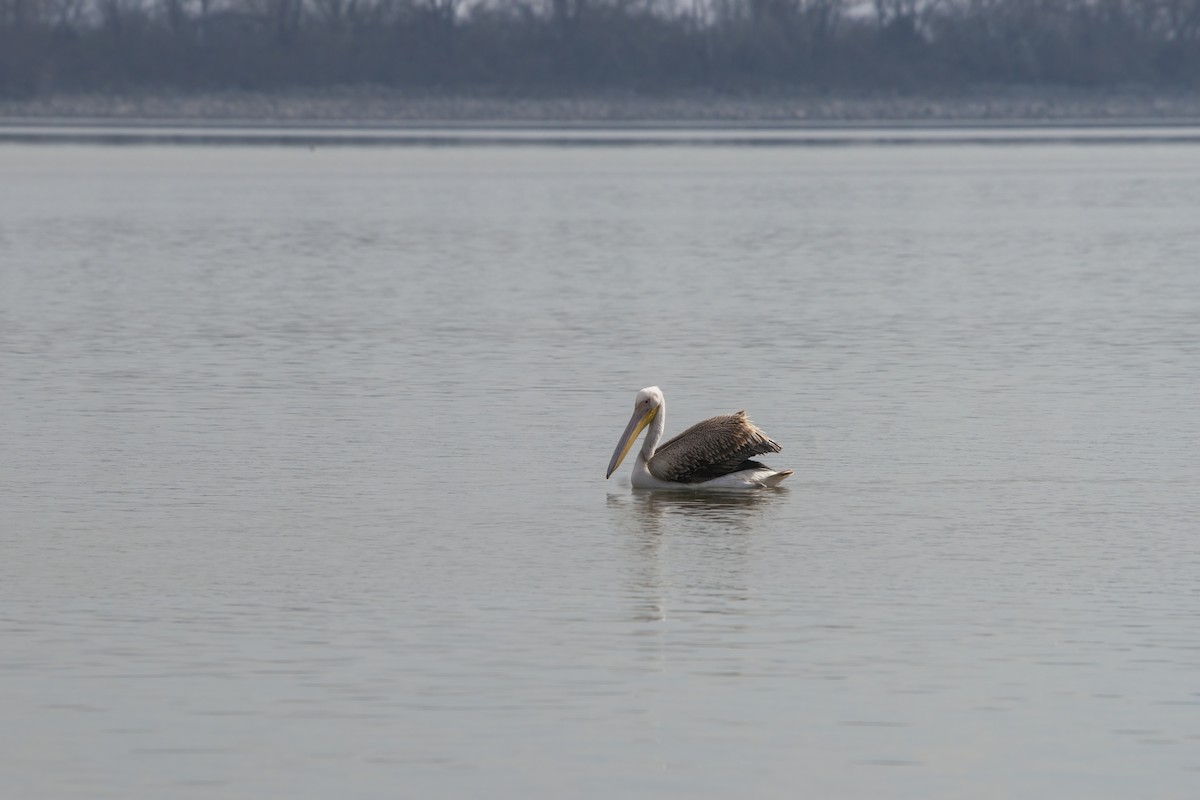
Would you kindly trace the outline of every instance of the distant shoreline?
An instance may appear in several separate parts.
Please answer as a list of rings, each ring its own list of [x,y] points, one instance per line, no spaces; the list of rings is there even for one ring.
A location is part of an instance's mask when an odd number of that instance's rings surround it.
[[[1100,122],[1088,124],[996,122],[989,124],[825,124],[818,126],[688,123],[663,124],[563,123],[395,123],[231,122],[194,121],[184,123],[138,119],[109,121],[0,121],[0,143],[111,145],[213,145],[319,147],[420,146],[659,146],[682,145],[772,147],[878,145],[995,145],[1200,144],[1200,122]]]
[[[706,127],[799,128],[892,126],[897,127],[1194,125],[1200,122],[1200,92],[1141,87],[1086,89],[1066,87],[980,87],[969,90],[909,94],[785,93],[754,95],[703,93],[671,94],[599,94],[580,96],[431,95],[379,88],[312,91],[174,94],[54,95],[24,100],[0,99],[0,125],[43,124],[169,124],[186,126],[247,125],[354,127],[531,127],[570,128]]]

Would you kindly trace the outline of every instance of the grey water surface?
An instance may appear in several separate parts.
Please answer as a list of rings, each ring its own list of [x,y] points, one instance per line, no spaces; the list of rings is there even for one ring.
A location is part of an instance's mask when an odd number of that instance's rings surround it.
[[[0,153],[0,771],[11,798],[650,798],[1195,798],[1200,785],[1200,144],[945,144],[912,145],[296,147],[3,144]],[[797,472],[781,489],[749,496],[646,494],[630,489],[628,463],[607,483],[603,472],[641,386],[665,390],[668,436],[706,416],[744,408],[785,450],[765,461]]]

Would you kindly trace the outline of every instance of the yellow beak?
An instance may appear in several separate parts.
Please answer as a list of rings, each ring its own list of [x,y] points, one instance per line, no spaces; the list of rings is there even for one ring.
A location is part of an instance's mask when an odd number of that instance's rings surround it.
[[[614,452],[606,473],[606,480],[617,469],[626,456],[629,450],[643,429],[653,420],[657,413],[659,407],[653,407],[639,417],[638,411],[635,411],[621,437]]]

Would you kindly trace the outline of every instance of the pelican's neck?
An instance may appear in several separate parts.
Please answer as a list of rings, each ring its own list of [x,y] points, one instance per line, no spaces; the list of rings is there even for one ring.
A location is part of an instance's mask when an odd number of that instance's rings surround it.
[[[652,458],[661,439],[665,428],[665,401],[659,405],[656,415],[647,428],[640,454],[641,458],[647,462]]]

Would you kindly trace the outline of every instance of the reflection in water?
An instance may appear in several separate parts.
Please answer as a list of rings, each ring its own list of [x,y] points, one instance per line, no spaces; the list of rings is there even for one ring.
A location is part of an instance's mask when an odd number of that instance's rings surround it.
[[[653,491],[633,489],[635,505],[640,505],[646,515],[658,515],[673,513],[715,522],[724,522],[742,527],[755,516],[764,504],[787,493],[785,489],[748,492]]]
[[[675,491],[633,489],[630,494],[608,494],[607,502],[610,507],[623,507],[644,531],[660,531],[664,517],[676,515],[706,523],[731,525],[740,531],[746,530],[750,521],[757,517],[763,508],[773,500],[780,499],[788,493],[784,489],[753,492],[700,492],[683,490]]]
[[[714,493],[633,490],[630,494],[608,494],[608,508],[622,512],[623,527],[631,533],[630,595],[633,602],[632,620],[644,623],[665,623],[672,612],[703,615],[741,615],[750,596],[747,566],[752,556],[753,534],[762,523],[762,515],[774,502],[784,500],[788,492]],[[639,629],[638,635],[662,636],[662,630]]]

